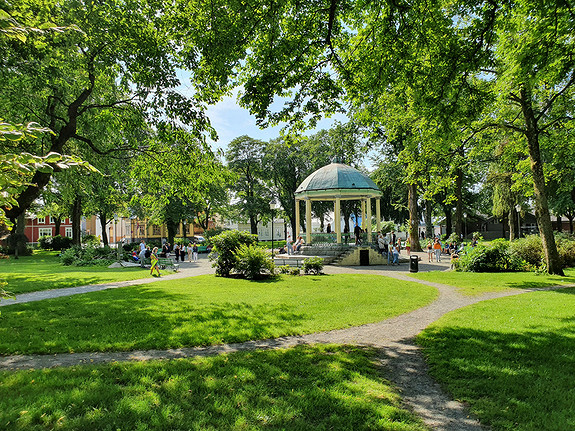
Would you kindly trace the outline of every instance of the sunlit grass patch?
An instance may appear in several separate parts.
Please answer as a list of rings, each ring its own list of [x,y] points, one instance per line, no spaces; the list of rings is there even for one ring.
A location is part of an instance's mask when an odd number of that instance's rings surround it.
[[[467,295],[480,295],[484,293],[503,291],[511,289],[541,288],[564,284],[575,284],[575,268],[569,268],[565,270],[566,277],[553,275],[537,274],[533,272],[511,272],[489,273],[458,272],[452,271],[438,271],[415,273],[407,274],[410,276],[417,279],[449,285],[456,287],[460,293]]]
[[[34,371],[0,372],[0,428],[8,430],[85,429],[111,430],[122,429],[138,429],[251,430],[262,429],[285,430],[382,430],[413,431],[426,430],[420,420],[404,408],[397,392],[385,380],[375,360],[376,351],[345,346],[299,347],[293,349],[236,353],[217,357],[73,367]]]
[[[433,375],[453,394],[454,398],[468,402],[483,423],[490,425],[496,430],[527,430],[550,431],[575,429],[575,392],[573,384],[573,371],[575,367],[575,289],[569,288],[556,291],[538,292],[483,302],[448,314],[425,330],[418,339],[423,346]]]
[[[206,276],[164,281],[142,286],[135,286],[3,307],[0,329],[0,354],[73,352],[86,351],[123,351],[139,349],[159,349],[218,344],[316,332],[376,322],[425,306],[438,296],[435,288],[375,275],[326,275],[328,276],[284,277],[262,282]]]
[[[132,280],[148,277],[150,273],[139,268],[116,268],[112,269],[105,267],[78,267],[61,265],[56,252],[40,251],[31,256],[25,256],[18,259],[13,258],[0,260],[0,280],[8,283],[6,289],[15,294],[54,289],[112,282]]]

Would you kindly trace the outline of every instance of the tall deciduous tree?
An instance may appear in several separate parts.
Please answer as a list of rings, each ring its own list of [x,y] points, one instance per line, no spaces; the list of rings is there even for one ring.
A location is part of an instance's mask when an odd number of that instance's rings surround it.
[[[232,187],[236,194],[238,213],[250,220],[251,234],[257,234],[257,226],[262,217],[270,212],[270,202],[274,196],[264,182],[268,176],[264,169],[264,153],[265,143],[254,139],[244,135],[234,139],[228,146],[226,153],[226,157],[229,169],[236,174],[236,181]]]

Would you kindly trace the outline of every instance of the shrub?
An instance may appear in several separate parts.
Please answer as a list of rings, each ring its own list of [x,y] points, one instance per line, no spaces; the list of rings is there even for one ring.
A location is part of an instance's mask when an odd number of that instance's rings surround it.
[[[279,273],[282,274],[289,274],[291,270],[291,267],[288,265],[284,265],[277,267]]]
[[[235,251],[236,262],[234,270],[251,280],[259,278],[264,274],[268,275],[269,274],[273,275],[274,273],[275,266],[269,252],[255,245],[251,245],[241,244],[239,248]]]
[[[47,250],[52,248],[52,237],[46,236],[42,236],[44,237],[39,238],[38,243],[39,248]]]
[[[56,236],[52,238],[51,245],[52,249],[55,250],[64,250],[72,246],[72,238],[66,237],[67,236],[56,235]]]
[[[213,245],[213,249],[209,256],[210,260],[214,261],[212,266],[216,268],[216,275],[223,276],[228,276],[236,266],[237,262],[236,252],[240,247],[241,245],[254,246],[257,244],[257,236],[246,232],[235,230],[227,230],[211,238]]]
[[[323,259],[319,257],[312,257],[304,259],[303,263],[302,268],[305,274],[311,274],[320,275],[323,269],[324,263]]]
[[[533,266],[537,266],[541,264],[543,257],[542,241],[539,235],[528,235],[524,237],[513,241],[509,245],[509,254],[518,260],[522,260]]]
[[[97,247],[99,248],[90,247],[72,246],[61,253],[60,258],[63,265],[84,266],[107,266],[116,261],[117,259],[117,251],[108,247]]]
[[[300,274],[300,268],[296,266],[290,269],[289,274],[293,276],[299,276]]]
[[[101,242],[100,238],[94,235],[84,235],[82,238],[82,244],[89,247],[98,247],[101,243]]]
[[[514,256],[509,253],[507,240],[494,240],[491,246],[478,246],[468,249],[467,253],[460,256],[456,264],[457,270],[469,272],[507,272],[524,270],[524,266],[523,261]]]
[[[575,240],[572,236],[561,233],[556,233],[556,240],[558,251],[562,261],[562,265],[565,267],[571,267],[575,266]]]

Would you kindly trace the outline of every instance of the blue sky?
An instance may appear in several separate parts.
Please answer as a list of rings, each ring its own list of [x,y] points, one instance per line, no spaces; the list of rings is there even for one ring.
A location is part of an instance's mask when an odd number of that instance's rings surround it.
[[[239,136],[246,135],[258,140],[267,141],[279,137],[282,126],[271,127],[264,129],[260,129],[256,124],[256,120],[254,116],[250,115],[249,111],[239,106],[236,102],[235,96],[238,92],[234,92],[234,97],[226,97],[216,105],[209,107],[207,114],[211,121],[212,125],[218,133],[219,140],[213,144],[214,148],[226,148],[230,141]],[[346,122],[347,118],[342,115],[337,115],[333,117],[326,119],[320,121],[315,129],[306,132],[306,135],[310,135],[322,129],[329,129],[335,121]]]

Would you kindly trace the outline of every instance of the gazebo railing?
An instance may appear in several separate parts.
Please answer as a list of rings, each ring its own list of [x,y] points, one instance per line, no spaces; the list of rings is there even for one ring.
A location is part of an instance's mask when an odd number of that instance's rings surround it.
[[[337,234],[333,232],[329,233],[316,232],[311,234],[311,240],[313,245],[326,245],[337,244]],[[374,244],[377,243],[377,233],[371,233],[371,241],[368,242],[368,233],[360,233],[361,243],[364,245]],[[355,235],[348,233],[341,233],[342,244],[355,244]]]

